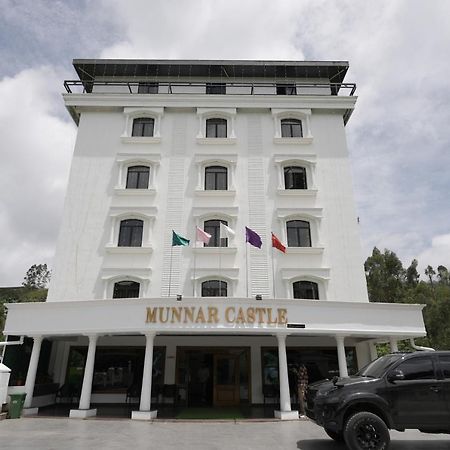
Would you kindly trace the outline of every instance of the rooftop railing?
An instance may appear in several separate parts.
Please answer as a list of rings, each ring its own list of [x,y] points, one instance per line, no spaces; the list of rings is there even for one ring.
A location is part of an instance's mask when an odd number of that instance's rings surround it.
[[[329,95],[353,96],[356,90],[356,84],[352,83],[288,83],[276,82],[268,83],[260,82],[244,83],[232,82],[228,83],[182,82],[156,82],[100,81],[90,81],[68,80],[63,83],[67,93],[81,93],[142,94],[150,95],[167,94],[191,94],[196,95],[200,94],[217,95],[295,95],[299,96],[318,95],[331,96]]]

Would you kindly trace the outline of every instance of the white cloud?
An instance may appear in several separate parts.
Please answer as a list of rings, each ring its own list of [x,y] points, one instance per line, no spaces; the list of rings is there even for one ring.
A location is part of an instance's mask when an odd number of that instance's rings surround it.
[[[431,242],[431,246],[419,254],[417,258],[419,263],[419,268],[422,278],[425,268],[430,264],[435,270],[439,265],[443,265],[450,269],[450,233],[434,236]]]
[[[61,120],[56,114],[61,105],[60,95],[54,92],[54,87],[61,84],[59,76],[49,67],[22,71],[13,78],[4,78],[0,83],[0,134],[2,138],[0,189],[0,206],[2,213],[0,221],[0,234],[2,241],[0,248],[0,285],[13,285],[18,283],[31,265],[37,263],[50,263],[53,255],[56,236],[58,232],[70,158],[75,136],[75,126],[68,120]]]

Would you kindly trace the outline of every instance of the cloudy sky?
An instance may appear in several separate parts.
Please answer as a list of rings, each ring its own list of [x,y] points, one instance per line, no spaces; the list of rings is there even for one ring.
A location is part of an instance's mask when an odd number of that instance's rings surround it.
[[[364,256],[368,256],[374,246],[394,250],[407,266],[413,258],[418,258],[420,267],[442,264],[450,267],[450,50],[450,1],[382,0],[375,2],[352,0],[238,0],[0,0],[0,286],[19,285],[27,269],[34,263],[52,263],[76,130],[62,102],[63,80],[76,78],[70,62],[75,58],[132,58],[348,60],[350,65],[347,81],[357,83],[358,105],[347,127]]]

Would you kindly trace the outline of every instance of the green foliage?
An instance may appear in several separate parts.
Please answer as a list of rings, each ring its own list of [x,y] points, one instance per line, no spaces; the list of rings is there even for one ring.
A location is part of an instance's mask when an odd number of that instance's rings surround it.
[[[401,262],[394,252],[385,249],[383,253],[375,247],[371,256],[365,261],[365,267],[369,298],[373,302],[408,303],[424,304],[424,320],[427,331],[427,337],[415,340],[417,345],[432,347],[441,350],[450,350],[450,282],[448,269],[441,265],[437,267],[437,276],[432,266],[428,265],[424,273],[428,277],[428,281],[419,281],[420,276],[417,270],[418,262],[414,259],[405,271]],[[379,355],[387,353],[391,350],[388,344],[381,344],[376,347]],[[398,350],[412,350],[408,341],[400,341]]]
[[[22,284],[24,287],[34,289],[41,289],[45,288],[50,280],[51,273],[48,269],[46,264],[41,264],[37,265],[32,265],[28,270],[24,278],[24,282]]]

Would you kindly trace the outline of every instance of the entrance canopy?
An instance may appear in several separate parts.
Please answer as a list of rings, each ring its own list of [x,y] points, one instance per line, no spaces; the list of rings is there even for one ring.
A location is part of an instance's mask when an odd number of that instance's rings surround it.
[[[422,314],[423,305],[302,300],[283,300],[275,299],[251,300],[247,298],[183,298],[178,302],[176,298],[126,299],[9,304],[4,335],[55,336],[102,334],[144,334],[148,333],[167,334],[248,334],[329,335],[340,335],[372,339],[395,336],[399,338],[421,337],[426,335]]]

